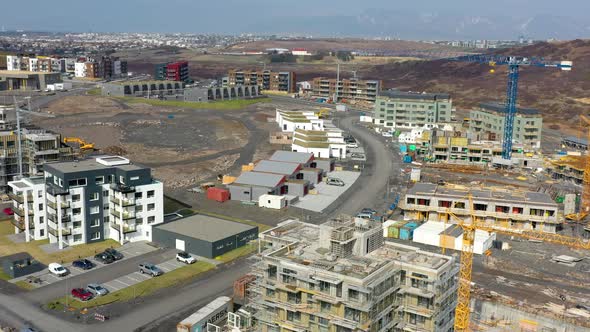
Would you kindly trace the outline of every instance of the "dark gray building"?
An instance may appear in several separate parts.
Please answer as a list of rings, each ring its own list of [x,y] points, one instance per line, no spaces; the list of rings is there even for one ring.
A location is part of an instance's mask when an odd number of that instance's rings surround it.
[[[264,194],[279,195],[285,195],[288,189],[285,184],[286,178],[284,175],[267,173],[251,172],[244,172],[231,184],[228,187],[232,200],[245,201],[258,201],[259,197]]]
[[[153,228],[153,242],[157,243],[165,247],[172,248],[208,258],[213,258],[245,245],[250,241],[257,239],[258,235],[258,227],[248,225],[200,214],[184,218],[157,226]]]
[[[102,96],[115,96],[119,97],[130,96],[134,96],[138,97],[175,95],[183,95],[184,83],[176,81],[127,81],[129,82],[106,83],[102,85]]]

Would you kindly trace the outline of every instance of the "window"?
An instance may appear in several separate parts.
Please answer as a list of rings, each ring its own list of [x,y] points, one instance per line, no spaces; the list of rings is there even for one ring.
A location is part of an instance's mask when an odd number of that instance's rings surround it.
[[[104,217],[103,218],[103,223],[108,223],[109,222],[109,218],[110,217],[106,216]]]
[[[90,201],[95,201],[99,199],[99,193],[97,192],[93,192],[95,193],[91,193],[90,197]]]
[[[100,212],[100,207],[98,206],[93,206],[91,207],[90,208],[90,214],[96,214]]]
[[[134,181],[139,180],[139,176],[134,176],[129,179],[132,181]]]
[[[301,303],[301,293],[291,293],[289,292],[287,297],[287,301],[290,303],[299,304]]]
[[[82,236],[81,234],[77,234],[75,235],[74,236],[74,242],[78,242],[82,241]]]
[[[110,191],[107,190],[103,191],[103,195],[104,197],[108,197],[109,196],[109,192]]]
[[[143,218],[136,218],[135,223],[138,224],[143,224]]]
[[[329,324],[329,320],[325,318],[319,317],[318,318],[318,322],[319,324],[327,326]]]
[[[353,289],[349,289],[348,291],[348,295],[349,299],[354,300],[358,300],[359,298],[359,292],[357,290]]]
[[[331,304],[327,302],[321,301],[320,302],[320,306],[321,312],[330,312],[331,310]]]
[[[95,183],[101,185],[99,184],[103,184],[105,183],[105,179],[104,176],[97,176],[95,179]]]
[[[155,195],[155,191],[153,190],[151,190],[147,192],[147,198],[153,198]]]
[[[73,208],[72,210],[72,214],[75,215],[80,215],[81,213],[81,208]]]
[[[86,186],[87,182],[86,183],[86,178],[79,178],[81,179],[77,179],[69,180],[68,183],[69,187]],[[61,178],[60,181],[61,183]]]
[[[38,191],[37,197],[41,198],[42,196],[43,198],[43,191]]]
[[[101,238],[100,232],[95,232],[91,233],[91,240],[97,240]]]
[[[73,195],[72,196],[72,202],[79,202],[80,200],[80,196],[79,194],[75,194]]]
[[[81,227],[81,223],[80,221],[77,221],[73,222],[73,228],[76,229],[80,228]]]
[[[149,224],[155,222],[155,216],[151,216],[147,218],[148,225]]]
[[[288,311],[287,312],[287,320],[290,321],[300,321],[301,317],[301,313],[300,312]]]
[[[142,192],[136,192],[135,194],[135,198],[137,199],[141,199],[142,197]]]
[[[39,203],[38,205],[38,209],[41,211],[43,211],[43,208],[44,204],[43,203]]]
[[[345,307],[345,318],[350,319],[356,322],[360,322],[360,320],[361,312],[358,310],[353,308]]]
[[[270,279],[276,279],[277,275],[277,266],[271,265],[269,265],[267,269],[268,277]]]
[[[319,287],[320,291],[324,292],[329,293],[330,291],[331,284],[327,282],[323,281],[320,280],[319,285]]]
[[[92,220],[90,226],[91,227],[96,227],[100,226],[100,219],[98,218],[96,218]]]
[[[40,237],[43,237],[44,235],[44,229],[41,229],[39,235],[40,233]]]
[[[138,205],[135,207],[135,211],[137,212],[141,212],[143,211],[143,207],[142,205]]]
[[[268,288],[266,288],[266,296],[270,297],[274,297],[275,295],[275,290]]]
[[[39,218],[39,223],[42,224],[44,223],[44,218],[45,217],[41,216]]]
[[[147,205],[147,211],[151,211],[155,210],[155,204],[153,203],[151,203]]]
[[[63,179],[60,178],[59,181],[59,186],[62,187],[63,187]]]

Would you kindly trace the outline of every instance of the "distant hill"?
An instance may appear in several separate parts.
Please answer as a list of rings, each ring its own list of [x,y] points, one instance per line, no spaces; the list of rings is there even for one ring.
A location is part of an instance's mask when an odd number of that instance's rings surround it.
[[[573,124],[579,123],[575,115],[588,112],[590,108],[588,101],[590,86],[590,40],[573,40],[573,41],[554,43],[541,43],[525,47],[501,50],[495,53],[508,55],[544,57],[549,60],[571,60],[574,66],[571,73],[552,68],[522,67],[520,73],[518,102],[521,106],[536,107],[545,115],[547,120],[568,121]],[[495,73],[490,73],[491,66],[479,64],[452,62],[447,60],[435,60],[431,61],[413,61],[374,66],[365,76],[382,79],[385,87],[414,91],[447,92],[451,94],[458,108],[475,106],[481,101],[493,99],[503,101],[505,97],[507,77],[505,67],[495,67]]]

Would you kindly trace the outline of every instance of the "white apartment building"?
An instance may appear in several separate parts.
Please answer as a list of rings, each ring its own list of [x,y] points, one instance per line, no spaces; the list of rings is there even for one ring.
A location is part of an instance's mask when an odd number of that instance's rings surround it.
[[[74,76],[77,77],[86,77],[86,64],[83,62],[76,62],[74,66]]]
[[[151,178],[151,169],[130,163],[128,159],[117,156],[102,156],[80,161],[51,163],[45,165],[45,178],[30,178],[8,183],[13,190],[12,196],[15,208],[15,233],[26,232],[25,237],[26,241],[49,238],[50,243],[57,243],[60,249],[67,246],[100,241],[109,238],[124,243],[144,240],[151,241],[152,233],[152,226],[163,223],[163,184]]]
[[[302,152],[311,153],[318,158],[346,158],[347,151],[347,147],[342,134],[342,131],[336,128],[322,131],[312,131],[300,129],[296,129],[294,133],[292,147],[292,151],[297,152]]]
[[[293,111],[276,109],[276,121],[280,127],[283,132],[293,132],[297,129],[310,130],[324,130],[324,121],[317,116],[313,111]]]

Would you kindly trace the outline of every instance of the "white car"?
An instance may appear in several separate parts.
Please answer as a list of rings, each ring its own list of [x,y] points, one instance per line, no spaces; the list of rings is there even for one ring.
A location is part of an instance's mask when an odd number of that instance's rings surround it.
[[[53,274],[60,277],[64,276],[68,274],[68,270],[58,263],[50,263],[48,266],[48,270]]]
[[[191,264],[196,262],[196,259],[189,254],[185,252],[179,252],[178,254],[177,252],[176,259],[177,261],[182,262],[187,264]]]
[[[387,132],[382,132],[382,136],[385,137],[393,137],[393,133],[389,131]]]
[[[346,144],[346,147],[351,148],[358,148],[358,146],[359,148],[358,143],[354,142],[350,142]]]

